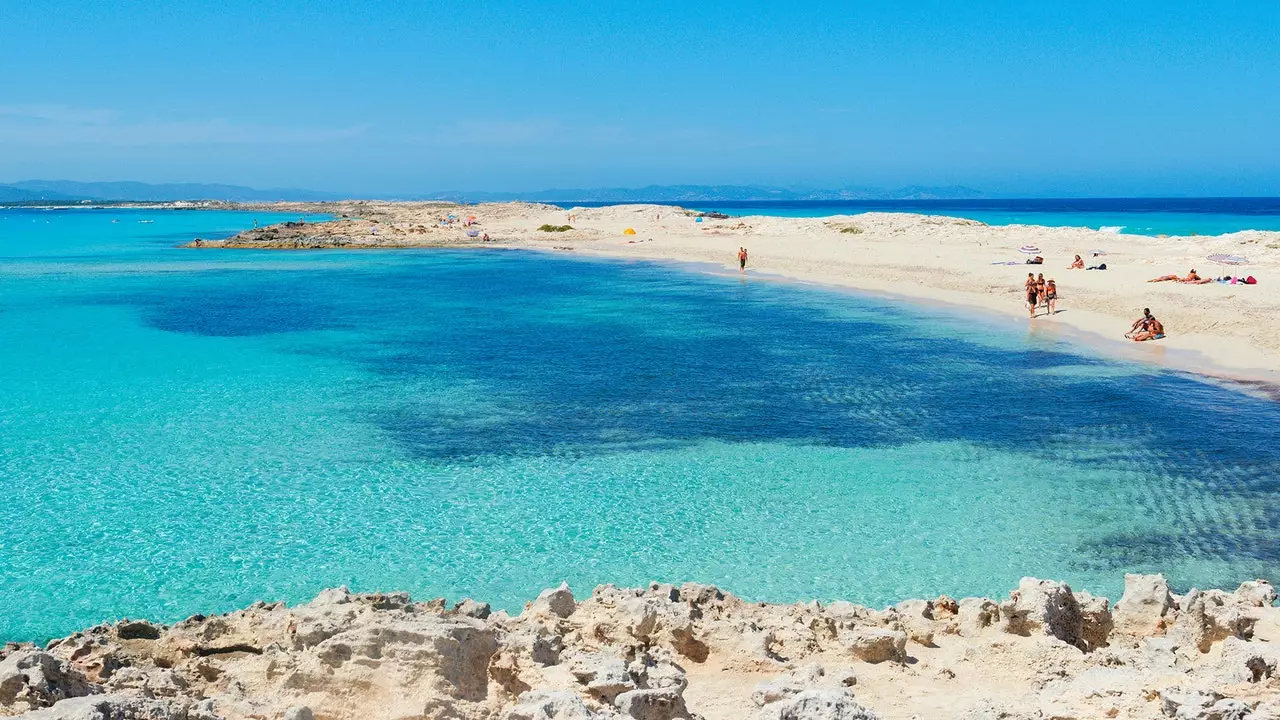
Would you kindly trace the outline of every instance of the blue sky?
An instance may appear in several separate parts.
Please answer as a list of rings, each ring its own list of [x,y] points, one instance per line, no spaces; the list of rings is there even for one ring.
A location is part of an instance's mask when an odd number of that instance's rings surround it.
[[[410,3],[406,2],[222,3],[65,0],[55,7],[23,0],[0,0],[0,182],[31,178],[213,182],[373,193],[717,183],[896,186],[962,184],[1005,195],[1280,195],[1280,2],[933,3],[717,2]]]

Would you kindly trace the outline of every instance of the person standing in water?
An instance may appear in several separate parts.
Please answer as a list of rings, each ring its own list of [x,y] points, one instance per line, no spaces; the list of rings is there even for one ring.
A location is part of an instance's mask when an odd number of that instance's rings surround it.
[[[748,252],[744,247],[740,247],[738,255],[738,259],[740,266],[740,272],[745,272],[745,267],[747,263],[748,257]]]

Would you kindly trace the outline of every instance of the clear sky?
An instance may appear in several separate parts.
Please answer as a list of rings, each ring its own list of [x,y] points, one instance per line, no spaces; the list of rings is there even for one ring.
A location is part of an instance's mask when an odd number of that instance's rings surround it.
[[[691,183],[853,185],[962,184],[1005,195],[1280,195],[1280,1],[1246,2],[778,2],[774,0],[638,2],[310,2],[66,0],[56,3],[0,0],[0,182],[32,178],[212,182],[370,193],[533,189]]]

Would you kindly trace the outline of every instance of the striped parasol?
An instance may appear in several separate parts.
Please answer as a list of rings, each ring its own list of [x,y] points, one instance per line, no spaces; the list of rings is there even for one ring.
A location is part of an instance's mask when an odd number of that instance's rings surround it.
[[[1243,265],[1251,263],[1248,259],[1242,256],[1220,253],[1207,255],[1207,259],[1213,262],[1223,265]]]
[[[1036,255],[1042,251],[1037,246],[1031,245],[1024,245],[1019,248],[1019,252],[1026,254]]]

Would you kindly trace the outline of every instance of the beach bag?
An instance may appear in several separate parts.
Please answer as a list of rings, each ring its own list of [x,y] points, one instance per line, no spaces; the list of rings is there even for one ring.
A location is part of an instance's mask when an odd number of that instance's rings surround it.
[[[1257,284],[1257,279],[1253,276],[1249,276],[1243,280],[1244,283],[1251,285]]]

